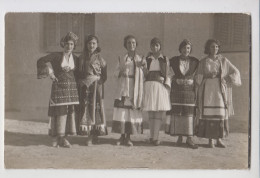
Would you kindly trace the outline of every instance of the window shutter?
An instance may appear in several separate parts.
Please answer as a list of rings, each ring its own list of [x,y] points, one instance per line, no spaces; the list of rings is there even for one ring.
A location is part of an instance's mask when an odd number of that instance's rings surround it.
[[[69,31],[71,31],[76,34],[79,38],[75,51],[76,52],[81,52],[83,48],[84,42],[84,36],[87,34],[94,34],[94,27],[95,23],[94,18],[94,14],[65,14],[47,13],[49,14],[44,14],[44,44],[46,52],[53,52],[62,51],[62,48],[60,46],[60,41],[62,37],[66,35]]]
[[[249,40],[250,20],[250,16],[245,14],[215,14],[214,21],[215,19],[214,26],[214,38],[218,39],[221,43],[221,50],[222,52],[243,51],[249,51],[249,46],[250,38]]]

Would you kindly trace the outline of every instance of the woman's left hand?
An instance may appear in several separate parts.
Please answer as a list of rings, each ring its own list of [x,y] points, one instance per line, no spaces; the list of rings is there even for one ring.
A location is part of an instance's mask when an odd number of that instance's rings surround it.
[[[138,61],[140,62],[136,62],[136,67],[142,67],[143,65],[142,66],[142,61]]]
[[[192,85],[193,84],[193,80],[191,79],[190,79],[186,81],[187,86],[188,85]]]
[[[169,86],[166,84],[164,84],[164,85],[168,92],[172,91],[171,90],[170,86]]]

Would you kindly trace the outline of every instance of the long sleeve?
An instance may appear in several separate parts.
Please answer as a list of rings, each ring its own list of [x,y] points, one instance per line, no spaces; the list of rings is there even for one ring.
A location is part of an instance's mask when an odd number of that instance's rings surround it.
[[[199,62],[198,66],[195,76],[195,81],[197,86],[200,86],[201,82],[202,83],[204,72],[204,59],[203,59]]]
[[[167,57],[166,59],[166,66],[167,70],[166,68],[166,74],[165,85],[167,85],[170,89],[171,87],[171,83],[173,75],[174,77],[174,72],[172,68],[173,67],[170,67],[169,59]]]
[[[231,84],[238,86],[240,86],[242,84],[241,81],[240,73],[238,69],[227,59],[226,62],[227,60],[228,70],[228,77],[230,78],[229,82],[230,80]]]
[[[74,74],[76,81],[78,81],[80,77],[79,64],[79,57],[78,57],[74,55],[73,56],[75,66],[74,70]]]
[[[121,60],[119,56],[118,58],[115,70],[114,69],[114,74],[113,74],[116,80],[117,79],[119,78],[120,68],[120,60]]]
[[[107,79],[107,66],[105,63],[105,67],[104,65],[101,69],[101,74],[100,83],[104,84]]]
[[[40,58],[37,62],[37,78],[39,79],[48,77],[50,73],[53,73],[53,69],[46,63],[52,62],[55,58],[56,57],[55,53],[52,53],[50,54]]]

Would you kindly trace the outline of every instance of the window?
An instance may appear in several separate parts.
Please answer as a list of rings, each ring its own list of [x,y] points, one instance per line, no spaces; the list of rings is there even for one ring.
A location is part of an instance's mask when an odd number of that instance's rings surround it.
[[[71,31],[76,34],[79,38],[75,52],[79,52],[82,51],[83,47],[84,39],[85,35],[90,34],[94,34],[95,18],[94,14],[73,14],[51,13],[48,13],[44,14],[44,21],[43,19],[44,27],[44,48],[47,52],[51,52],[62,51],[62,48],[60,46],[60,42],[61,38],[65,35],[70,31]]]
[[[222,52],[238,52],[249,51],[250,39],[250,16],[246,14],[215,14],[214,19],[214,38],[218,39],[219,40],[221,44]]]

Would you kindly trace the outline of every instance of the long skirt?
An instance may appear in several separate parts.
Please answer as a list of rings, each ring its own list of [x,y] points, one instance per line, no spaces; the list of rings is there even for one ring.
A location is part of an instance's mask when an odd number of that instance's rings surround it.
[[[128,105],[124,105],[124,103],[129,103],[131,102],[126,100],[129,100],[125,98],[126,102],[118,100],[115,100],[113,116],[112,128],[112,132],[116,133],[125,134],[132,134],[143,133],[143,125],[142,120],[143,122],[142,115],[142,111],[137,109],[132,109],[132,107]]]
[[[67,110],[67,114],[63,115],[51,116],[49,118],[49,135],[53,137],[59,136],[72,135],[77,135],[78,129],[78,122],[75,110],[75,105],[70,105],[66,106]]]
[[[194,118],[193,116],[180,116],[172,114],[173,115],[168,115],[166,116],[165,133],[174,136],[193,136],[194,134],[195,123]]]
[[[203,91],[202,98],[202,103],[201,116],[199,119],[198,131],[197,136],[199,137],[215,139],[222,138],[228,135],[229,130],[228,125],[227,108],[225,107],[224,102],[223,96],[221,90],[220,83],[220,79],[218,78],[214,78],[212,79],[205,79],[204,85],[201,86]]]
[[[146,111],[167,111],[171,109],[171,106],[169,92],[163,84],[157,81],[146,81],[144,87],[144,91],[143,110]]]
[[[48,114],[49,118],[49,136],[53,136],[76,135],[78,131],[78,118],[76,115],[79,102],[78,95],[77,85],[75,80],[73,71],[68,71],[70,72],[64,72],[57,76],[58,81],[53,82],[52,87],[50,100]]]
[[[195,96],[194,87],[193,85],[189,86],[183,85],[178,85],[175,82],[176,86],[173,86],[171,93],[172,110],[167,112],[166,115],[165,133],[174,136],[193,136],[195,133],[195,102]]]
[[[82,135],[90,135],[88,134],[99,136],[108,134],[106,123],[104,104],[104,102],[103,85],[98,84],[96,80],[93,84],[88,87],[84,86],[80,89],[80,119],[79,134]]]

